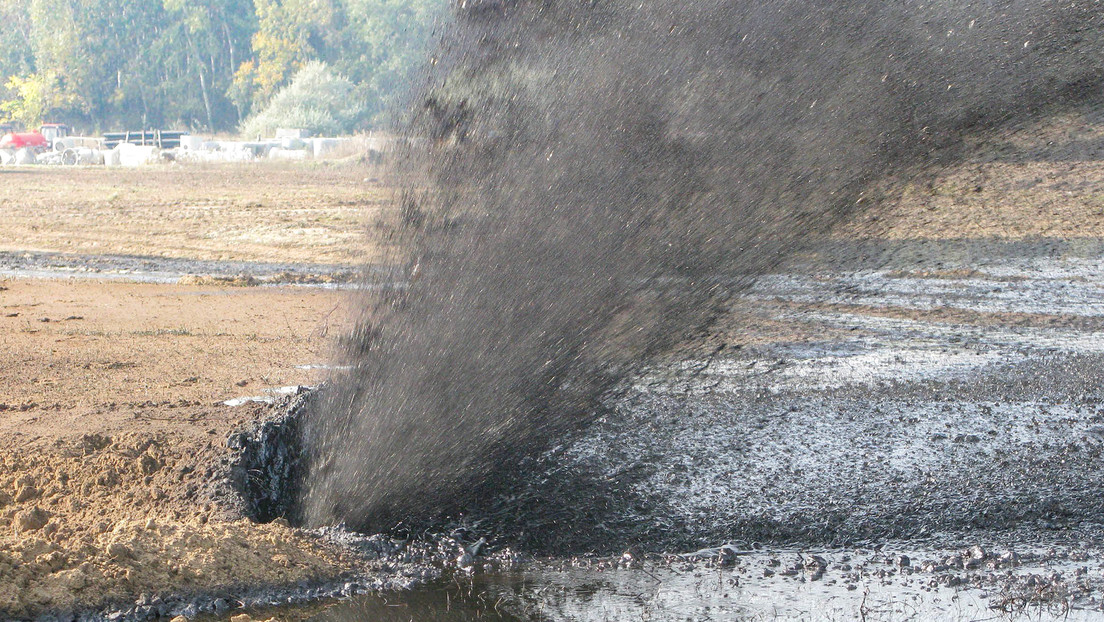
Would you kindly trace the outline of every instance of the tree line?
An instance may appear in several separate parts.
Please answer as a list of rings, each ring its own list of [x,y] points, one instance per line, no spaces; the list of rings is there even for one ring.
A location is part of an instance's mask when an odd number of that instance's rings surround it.
[[[0,121],[5,117],[31,128],[42,122],[62,122],[90,131],[127,128],[174,127],[211,131],[233,131],[261,112],[303,70],[313,73],[307,84],[316,84],[320,70],[328,80],[341,82],[345,109],[340,117],[347,131],[386,125],[390,111],[424,63],[435,33],[447,13],[447,0],[0,0]],[[308,91],[296,105],[312,108]]]

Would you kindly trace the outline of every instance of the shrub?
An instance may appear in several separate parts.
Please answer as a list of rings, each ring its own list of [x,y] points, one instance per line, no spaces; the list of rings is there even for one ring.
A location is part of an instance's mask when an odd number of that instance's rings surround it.
[[[274,135],[277,128],[299,128],[308,130],[316,135],[332,135],[352,133],[364,119],[368,112],[366,104],[358,95],[356,86],[346,78],[336,74],[323,62],[311,61],[297,72],[290,84],[279,91],[263,109],[246,120],[241,127],[242,134],[249,137],[265,137]]]

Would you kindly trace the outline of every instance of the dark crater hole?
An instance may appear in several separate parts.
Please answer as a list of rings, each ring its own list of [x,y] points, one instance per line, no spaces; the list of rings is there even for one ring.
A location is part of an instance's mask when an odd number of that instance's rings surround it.
[[[299,394],[276,406],[270,416],[252,423],[246,428],[231,435],[227,441],[231,454],[228,473],[228,481],[245,516],[253,521],[265,523],[281,518],[296,526],[301,525],[300,496],[305,468],[302,452],[301,437],[302,421],[313,400],[318,399],[319,392],[303,388]]]

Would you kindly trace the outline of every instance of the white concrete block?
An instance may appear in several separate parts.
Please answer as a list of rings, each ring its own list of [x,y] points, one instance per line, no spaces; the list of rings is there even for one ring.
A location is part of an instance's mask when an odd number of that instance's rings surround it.
[[[118,153],[120,165],[127,167],[134,167],[141,166],[153,163],[157,161],[159,153],[158,149],[153,146],[147,146],[135,145],[127,143],[122,143],[115,148]]]

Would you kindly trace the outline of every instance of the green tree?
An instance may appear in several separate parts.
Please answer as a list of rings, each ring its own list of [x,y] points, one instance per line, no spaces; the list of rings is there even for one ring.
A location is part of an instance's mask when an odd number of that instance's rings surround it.
[[[243,109],[229,97],[239,64],[249,52],[250,39],[257,25],[252,6],[235,0],[164,0],[163,5],[169,22],[162,40],[176,47],[176,53],[166,49],[161,55],[164,74],[174,77],[165,84],[166,96],[174,102],[188,102],[176,112],[179,118],[194,117],[201,111],[202,125],[213,130],[237,125],[244,113]]]
[[[434,26],[446,14],[447,0],[95,0],[0,0],[0,106],[8,114],[30,122],[45,120],[68,122],[86,129],[178,125],[216,130],[236,127],[252,110],[261,110],[312,61],[324,61],[353,88],[348,97],[356,102],[358,123],[380,125],[386,121],[386,112],[402,97],[427,56]]]
[[[355,84],[360,97],[367,105],[366,122],[376,125],[386,124],[388,113],[405,94],[425,62],[431,47],[434,29],[447,17],[448,0],[256,0],[258,30],[253,39],[254,62],[243,63],[234,86],[235,96],[239,99],[251,94],[253,105],[263,105],[311,59],[323,60]]]
[[[431,52],[434,32],[447,18],[448,0],[346,0],[351,35],[346,42],[346,54],[334,64],[336,68],[361,84],[367,98],[373,103],[371,112],[375,125],[383,124],[417,78]]]
[[[25,123],[47,120],[69,120],[83,116],[89,110],[82,87],[87,83],[91,59],[82,45],[83,35],[78,8],[72,0],[31,0],[28,10],[34,66],[32,73],[17,80],[9,80],[8,84],[17,91],[18,101],[10,103],[7,108],[22,117]]]
[[[6,118],[17,122],[28,128],[33,128],[44,122],[58,118],[77,106],[76,96],[62,87],[60,79],[56,75],[39,73],[26,76],[11,76],[4,87],[10,96],[0,104],[0,110]]]
[[[7,101],[17,95],[7,88],[7,84],[13,76],[27,76],[33,72],[33,51],[31,43],[31,24],[29,10],[29,0],[0,0],[0,37],[0,102]]]
[[[333,135],[351,132],[359,126],[365,115],[366,106],[356,95],[355,85],[346,78],[336,74],[322,61],[313,61],[306,64],[295,76],[289,85],[280,90],[264,109],[246,121],[241,132],[247,136],[272,136],[277,128],[286,127],[307,129],[313,133]]]
[[[270,98],[313,58],[319,56],[315,44],[321,40],[317,35],[320,25],[328,22],[333,14],[333,5],[327,0],[255,0],[258,28],[252,39],[255,61],[253,71],[247,76],[253,80],[254,104],[264,104]]]

